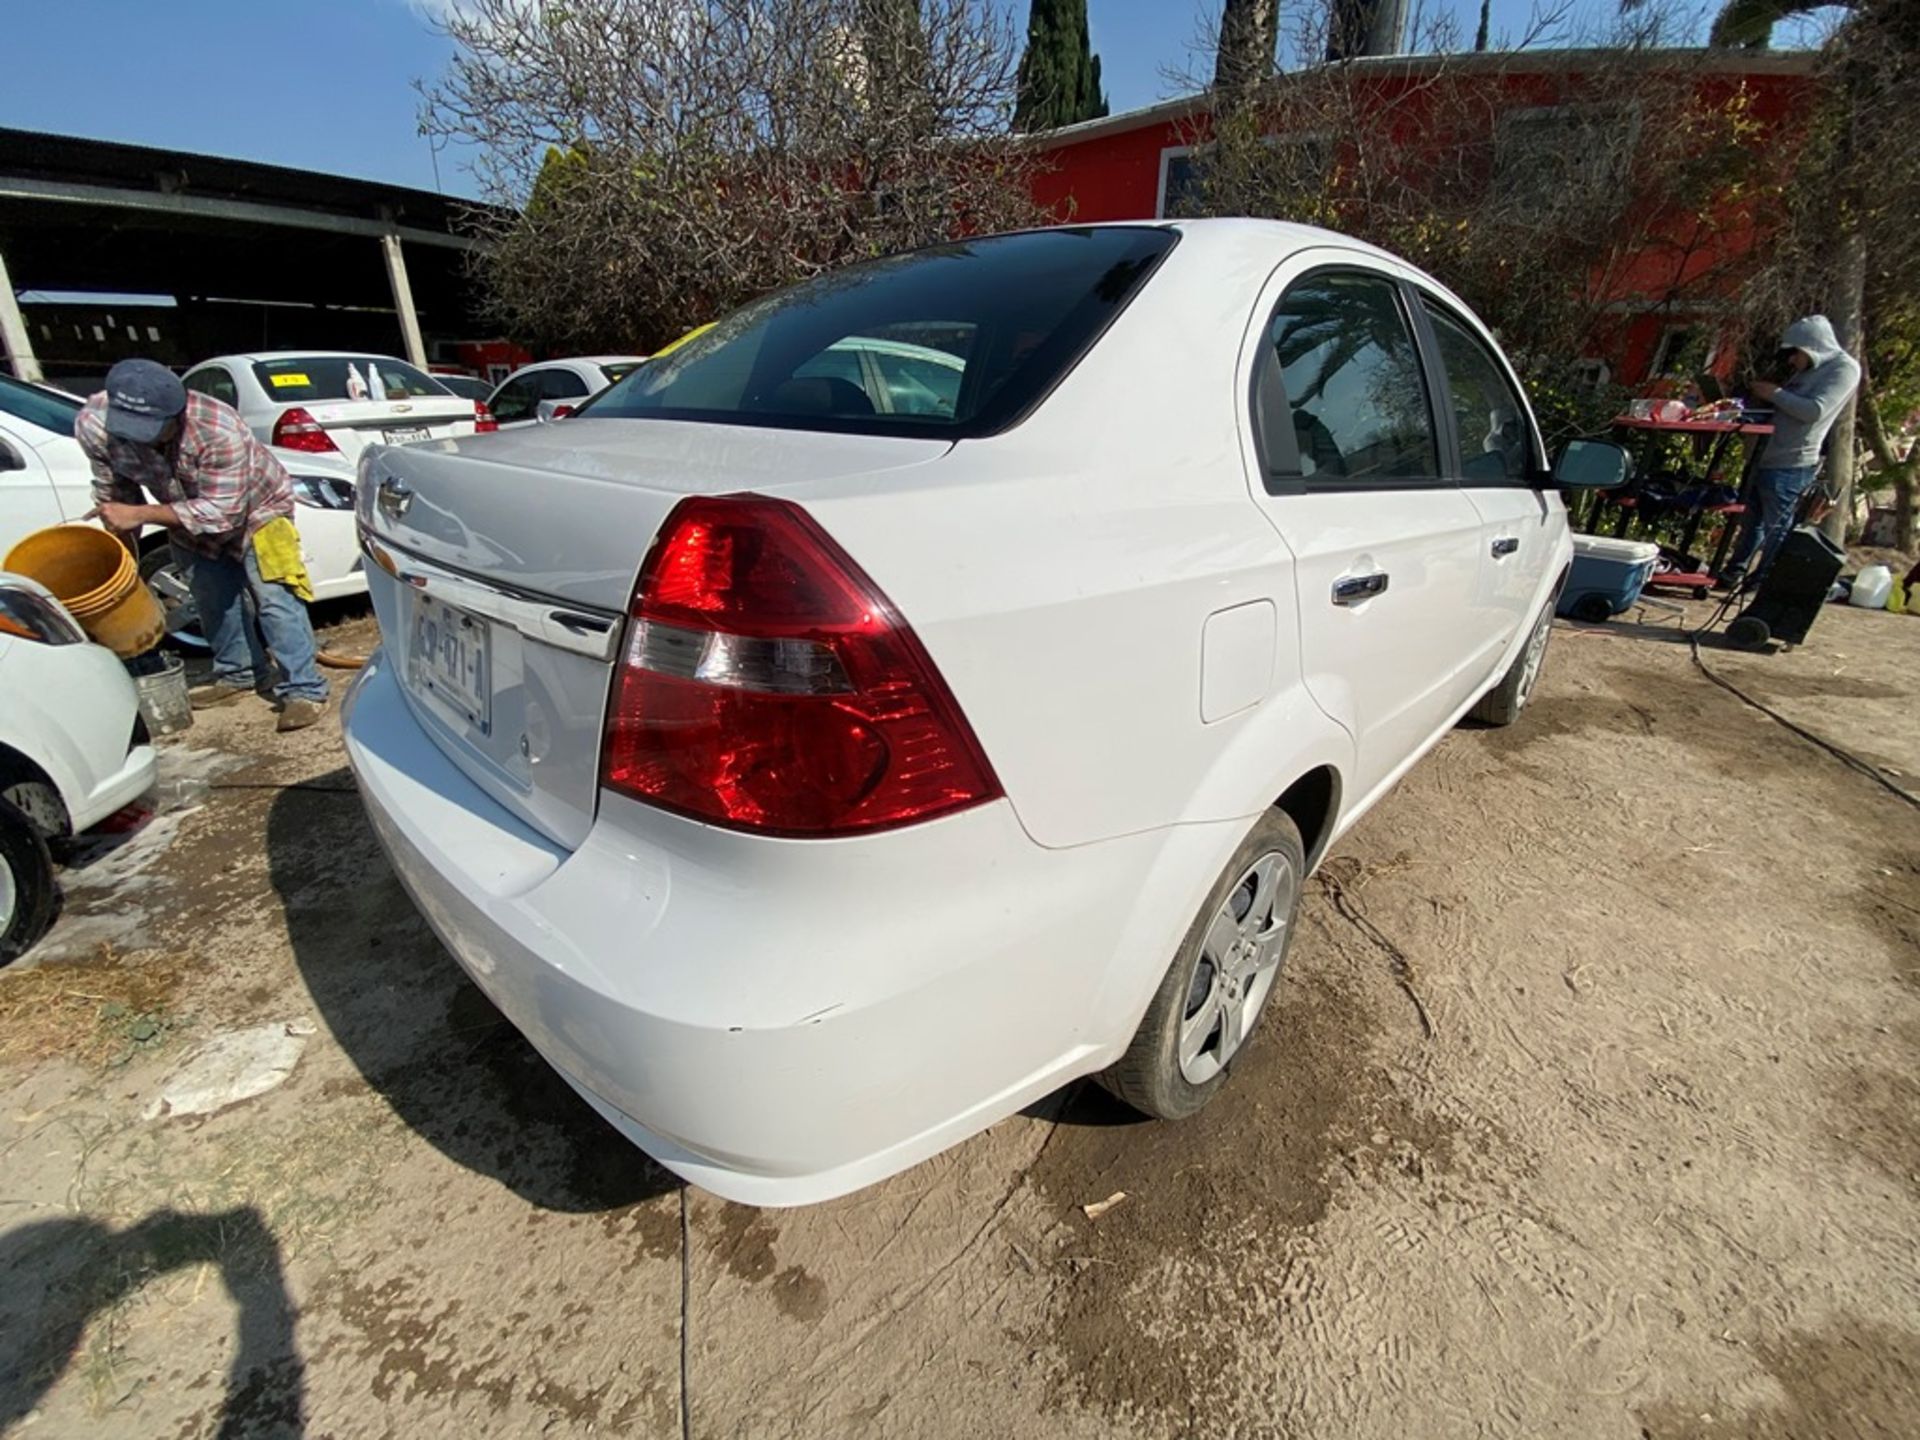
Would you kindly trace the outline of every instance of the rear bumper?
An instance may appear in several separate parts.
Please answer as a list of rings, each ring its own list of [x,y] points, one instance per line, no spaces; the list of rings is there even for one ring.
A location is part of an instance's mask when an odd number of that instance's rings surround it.
[[[145,794],[153,786],[156,776],[156,755],[152,745],[143,743],[132,747],[119,770],[100,780],[80,805],[70,809],[70,822],[75,833],[88,829]]]
[[[571,853],[532,830],[463,776],[416,722],[382,656],[357,679],[345,707],[346,748],[375,827],[404,885],[475,983],[609,1122],[670,1169],[722,1197],[758,1205],[810,1204],[899,1171],[1111,1059],[1123,1046],[1207,885],[1243,827],[1184,827],[1062,851],[1034,845],[1004,802],[882,836],[830,842],[768,840],[717,830],[605,794],[592,833]]]

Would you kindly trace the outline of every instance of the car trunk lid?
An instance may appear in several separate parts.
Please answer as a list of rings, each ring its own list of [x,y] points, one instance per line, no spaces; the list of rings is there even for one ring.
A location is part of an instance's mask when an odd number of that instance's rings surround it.
[[[358,490],[359,517],[372,559],[366,568],[384,639],[411,707],[437,746],[498,802],[560,844],[578,845],[591,827],[597,805],[602,728],[610,682],[636,575],[654,536],[676,504],[687,495],[768,492],[813,480],[890,472],[929,462],[949,450],[947,442],[671,422],[580,419],[472,440],[383,447],[369,457]]]
[[[303,402],[300,406],[319,425],[349,461],[354,461],[371,444],[403,444],[429,440],[452,439],[474,434],[475,412],[474,402],[450,396],[418,396],[404,400],[339,400]]]

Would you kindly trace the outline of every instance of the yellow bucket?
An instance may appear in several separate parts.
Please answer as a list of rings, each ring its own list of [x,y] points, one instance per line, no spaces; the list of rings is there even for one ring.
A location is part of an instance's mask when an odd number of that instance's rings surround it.
[[[57,526],[34,532],[11,548],[0,568],[32,578],[52,592],[94,640],[127,659],[144,653],[158,644],[165,634],[164,612],[141,578],[136,560],[128,549],[103,530],[78,524]]]

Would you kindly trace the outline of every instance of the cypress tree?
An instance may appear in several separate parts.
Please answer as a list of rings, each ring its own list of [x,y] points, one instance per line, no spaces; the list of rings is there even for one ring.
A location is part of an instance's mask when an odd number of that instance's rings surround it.
[[[1099,57],[1091,53],[1086,0],[1030,0],[1027,46],[1021,62],[1014,125],[1019,130],[1036,132],[1108,115],[1108,103],[1101,89]]]

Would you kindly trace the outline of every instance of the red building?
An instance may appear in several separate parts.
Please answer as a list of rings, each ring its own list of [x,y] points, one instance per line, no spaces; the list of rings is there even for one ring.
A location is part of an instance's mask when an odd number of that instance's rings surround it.
[[[1204,93],[1050,132],[1035,139],[1049,161],[1035,180],[1036,199],[1059,221],[1107,221],[1177,216],[1193,175],[1194,154],[1211,136],[1210,96]],[[1738,285],[1742,259],[1756,243],[1750,216],[1730,212],[1692,235],[1687,246],[1650,246],[1605,281],[1608,306],[1620,319],[1589,359],[1594,368],[1628,384],[1665,371],[1668,361],[1697,339],[1716,340],[1714,291],[1724,296]],[[1497,133],[1527,131],[1551,136],[1557,120],[1577,106],[1591,104],[1595,72],[1622,63],[1619,52],[1545,51],[1381,57],[1347,62],[1358,93],[1418,115],[1420,94],[1444,68],[1457,86],[1483,87]],[[1650,62],[1688,75],[1699,99],[1721,103],[1743,95],[1752,145],[1769,145],[1788,132],[1811,95],[1814,53],[1717,50],[1705,52],[1665,52]],[[1416,121],[1393,143],[1421,144]]]

